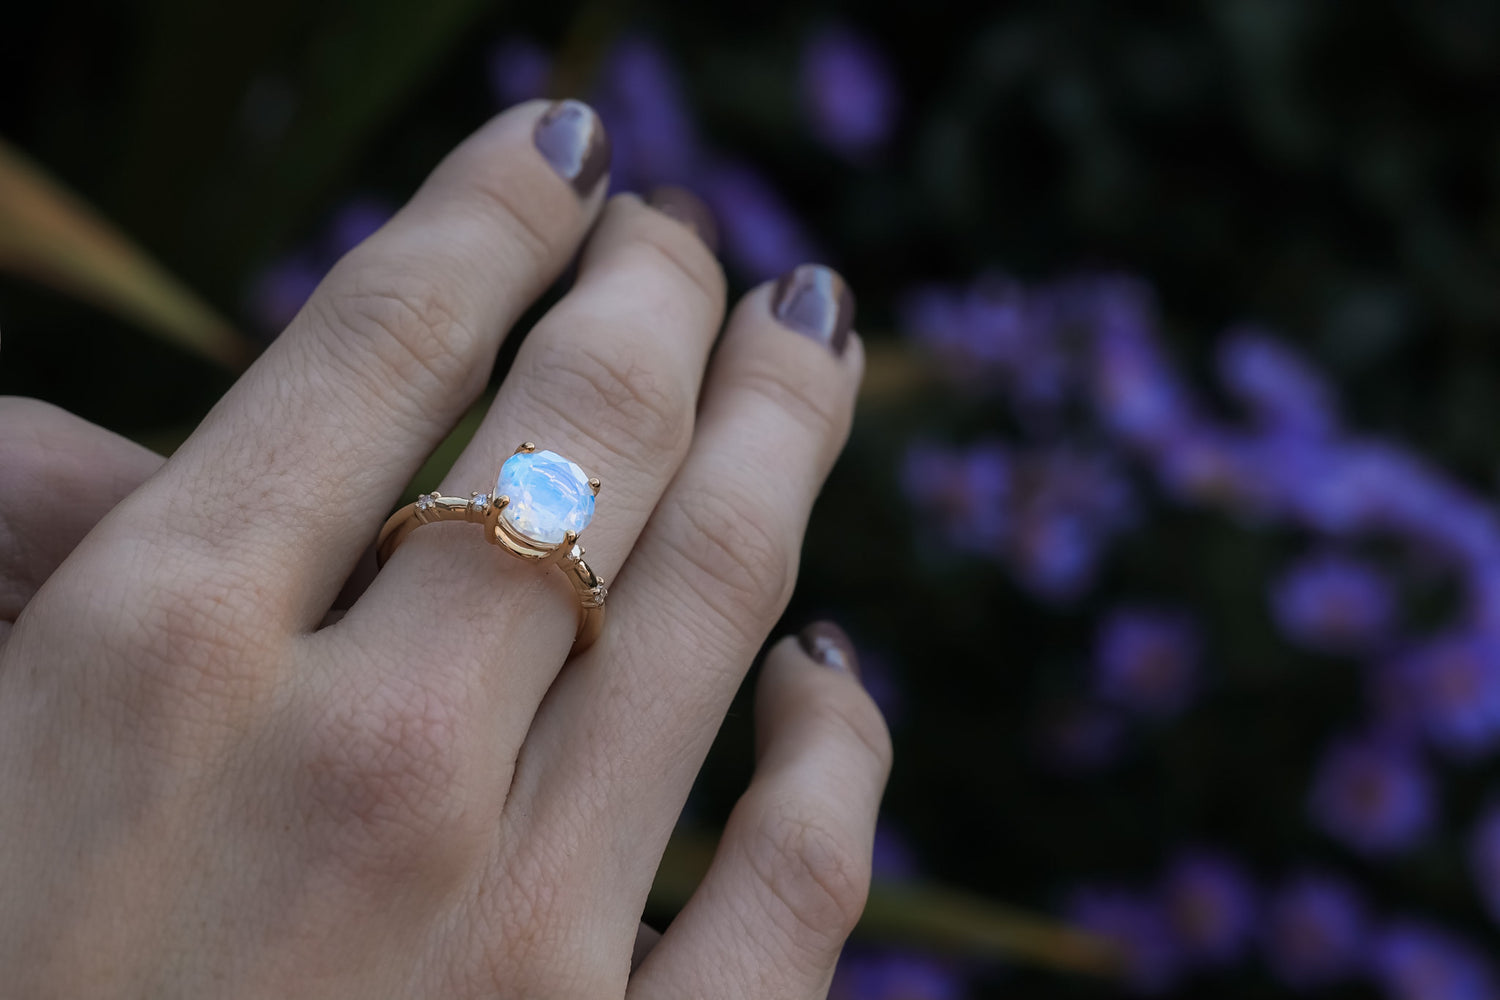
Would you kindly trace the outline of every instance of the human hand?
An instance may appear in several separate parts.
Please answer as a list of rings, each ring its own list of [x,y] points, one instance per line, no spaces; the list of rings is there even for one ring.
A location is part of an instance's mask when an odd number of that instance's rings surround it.
[[[161,470],[123,499],[34,594],[29,591],[73,541],[64,530],[7,596],[5,619],[26,604],[0,652],[0,968],[19,996],[819,996],[866,890],[871,827],[890,754],[883,723],[848,671],[818,670],[789,642],[773,649],[758,691],[759,765],[705,883],[633,977],[629,962],[641,908],[666,839],[735,687],[789,595],[807,510],[846,433],[862,356],[835,278],[820,270],[751,293],[738,308],[705,379],[703,367],[722,313],[722,281],[710,255],[686,228],[628,196],[603,204],[597,123],[574,105],[555,115],[536,103],[505,113],[458,149],[392,223],[338,265],[299,317]],[[482,388],[500,336],[573,255],[595,220],[575,286],[535,329],[444,492],[483,488],[518,440],[533,440],[577,460],[606,484],[586,541],[591,562],[611,580],[610,619],[598,644],[566,663],[577,600],[551,573],[503,559],[465,526],[417,532],[335,626],[316,628],[406,480]],[[134,484],[155,464],[142,453],[118,481]]]

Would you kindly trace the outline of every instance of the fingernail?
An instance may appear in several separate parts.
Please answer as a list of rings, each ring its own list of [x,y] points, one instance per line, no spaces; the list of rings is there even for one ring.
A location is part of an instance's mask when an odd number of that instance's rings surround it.
[[[785,326],[824,344],[836,355],[842,355],[854,321],[855,304],[853,295],[839,273],[821,265],[803,264],[784,274],[777,282],[773,292],[772,309],[777,320]]]
[[[658,187],[651,192],[648,202],[652,207],[692,229],[711,252],[716,253],[718,248],[718,228],[712,212],[703,201],[687,189],[672,185]]]
[[[841,628],[832,622],[820,621],[807,626],[798,635],[799,645],[808,656],[820,664],[835,670],[851,674],[858,679],[860,675],[857,656],[852,641]]]
[[[589,106],[579,101],[570,99],[554,103],[536,123],[533,143],[557,173],[570,182],[581,197],[588,197],[608,170],[611,154],[611,144],[603,125],[598,116]]]

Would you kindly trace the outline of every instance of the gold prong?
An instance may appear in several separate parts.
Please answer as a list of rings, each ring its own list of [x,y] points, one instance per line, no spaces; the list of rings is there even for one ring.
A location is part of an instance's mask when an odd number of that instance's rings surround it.
[[[521,444],[516,450],[516,454],[525,453],[533,453],[536,449],[536,445],[532,442],[528,441]]]
[[[577,532],[572,530],[566,530],[563,544],[568,547],[570,547],[575,544],[579,536]]]
[[[602,488],[601,480],[595,477],[589,478],[588,483],[593,494],[597,496]]]
[[[498,510],[506,506],[510,501],[509,495],[502,495],[492,499],[492,506],[497,510]]]

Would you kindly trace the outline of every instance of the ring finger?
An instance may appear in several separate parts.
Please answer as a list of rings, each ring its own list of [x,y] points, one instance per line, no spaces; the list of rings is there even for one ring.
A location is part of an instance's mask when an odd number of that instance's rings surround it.
[[[603,483],[597,516],[583,535],[590,565],[607,579],[618,569],[689,447],[702,372],[723,313],[723,279],[715,259],[689,228],[629,195],[612,198],[585,250],[575,285],[529,334],[479,431],[441,484],[441,493],[463,496],[492,488],[499,465],[525,440],[569,458]],[[579,598],[555,571],[511,559],[492,549],[472,525],[444,525],[413,534],[343,621],[356,643],[382,649],[384,661],[400,669],[413,658],[451,665],[457,680],[490,685],[484,703],[502,716],[495,728],[513,751],[572,641]],[[492,665],[503,646],[507,670]]]

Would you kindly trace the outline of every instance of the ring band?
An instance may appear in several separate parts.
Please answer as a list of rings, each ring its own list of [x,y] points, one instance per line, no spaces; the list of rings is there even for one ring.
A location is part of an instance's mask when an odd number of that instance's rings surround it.
[[[515,557],[536,563],[558,565],[578,596],[580,613],[572,652],[581,652],[596,640],[602,628],[607,585],[587,564],[577,538],[593,515],[594,499],[601,487],[599,479],[587,477],[576,464],[550,451],[537,452],[535,445],[527,441],[503,465],[493,492],[473,493],[467,498],[428,493],[395,512],[382,527],[376,545],[377,565],[383,566],[398,546],[419,526],[440,521],[464,521],[485,525],[487,539]]]

